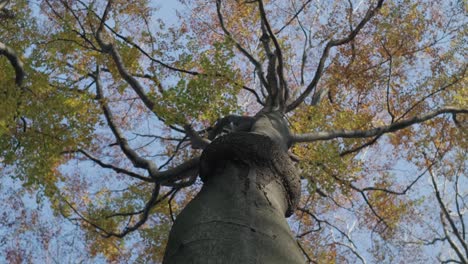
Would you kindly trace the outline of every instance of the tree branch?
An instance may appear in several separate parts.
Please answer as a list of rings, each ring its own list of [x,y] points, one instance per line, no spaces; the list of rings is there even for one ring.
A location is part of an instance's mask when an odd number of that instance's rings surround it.
[[[298,246],[301,250],[303,254],[307,259],[308,263],[312,263],[317,264],[318,262],[312,259],[305,250],[301,243],[298,240],[296,241]]]
[[[145,208],[142,209],[137,211],[131,212],[121,212],[115,213],[105,216],[106,219],[114,217],[123,216],[121,217],[130,216],[141,214],[145,211]],[[171,195],[176,191],[177,191],[174,187],[173,189],[169,191],[163,195],[155,202],[158,203],[164,200]]]
[[[108,107],[102,95],[102,88],[99,76],[99,70],[95,77],[97,94],[96,99],[99,101],[104,112],[104,115],[109,126],[116,139],[118,144],[124,153],[134,165],[136,167],[146,169],[153,181],[159,184],[184,178],[187,171],[190,171],[198,165],[199,157],[193,158],[173,168],[161,172],[152,161],[145,159],[138,155],[138,153],[129,146],[127,139],[124,138],[120,130],[113,121],[112,113]]]
[[[123,231],[119,233],[109,232],[105,235],[105,237],[109,237],[113,236],[121,238],[128,234],[128,233],[132,232],[136,230],[146,222],[149,216],[150,212],[150,211],[158,202],[158,198],[160,187],[158,184],[155,184],[151,197],[147,203],[146,203],[141,216],[138,222],[133,225],[129,227],[127,225]]]
[[[338,130],[327,132],[322,132],[303,134],[295,134],[291,136],[291,143],[307,142],[320,141],[333,139],[340,138],[364,138],[377,136],[383,134],[394,132],[408,127],[415,124],[422,123],[431,119],[439,115],[450,113],[452,114],[461,113],[468,113],[468,109],[461,109],[453,107],[445,107],[422,116],[418,116],[404,120],[393,123],[387,126],[382,126],[367,130]]]
[[[192,149],[203,149],[211,143],[211,141],[207,139],[203,138],[195,131],[191,125],[185,125],[184,128],[185,132],[186,130],[186,135],[190,138],[191,144]]]
[[[309,0],[305,2],[293,16],[293,17],[290,18],[280,29],[275,32],[275,34],[278,34],[283,30],[289,25],[291,24],[293,20],[297,18],[298,16],[311,1],[312,3],[312,0]]]
[[[356,28],[349,33],[347,37],[340,39],[336,40],[332,39],[327,43],[320,59],[319,64],[312,80],[303,93],[295,100],[287,106],[287,112],[292,111],[302,103],[305,99],[316,87],[323,73],[324,68],[326,60],[328,59],[329,53],[332,47],[339,46],[351,42],[368,22],[377,12],[381,8],[383,4],[384,0],[379,0],[376,6],[374,7],[371,6],[367,11],[365,17],[361,21],[356,27]]]
[[[253,64],[258,74],[260,80],[262,84],[266,87],[268,86],[267,82],[265,79],[262,67],[260,63],[235,39],[226,27],[224,23],[224,20],[221,11],[221,0],[216,0],[216,4],[218,19],[220,23],[220,25],[223,31],[228,37],[231,41],[233,41],[236,47],[243,55],[247,57],[249,61]]]
[[[17,86],[21,87],[25,76],[24,66],[22,61],[21,61],[19,57],[14,50],[5,44],[1,42],[0,43],[0,55],[4,56],[9,60],[15,71],[16,79],[15,77],[15,82]]]
[[[154,109],[155,104],[148,96],[145,91],[143,87],[137,79],[130,74],[124,65],[124,63],[120,54],[113,44],[104,40],[102,34],[103,27],[100,26],[96,33],[96,38],[103,52],[110,54],[116,66],[118,71],[121,76],[130,86],[140,98],[144,104],[150,111],[154,113],[157,118],[163,122],[166,121],[156,113]],[[110,0],[107,5],[100,25],[104,25],[106,17],[109,11],[112,0]],[[169,127],[179,132],[185,132],[181,129],[171,125]]]
[[[127,139],[123,135],[119,127],[114,123],[114,119],[112,113],[107,104],[103,96],[102,87],[101,81],[99,75],[99,66],[97,72],[95,77],[94,75],[96,86],[96,98],[99,102],[104,113],[105,118],[109,127],[114,135],[116,139],[118,144],[123,152],[132,163],[135,167],[140,168],[146,169],[153,178],[156,173],[157,175],[157,169],[156,165],[152,162],[141,157],[129,146]]]
[[[273,56],[269,56],[269,65],[272,64],[272,69],[268,68],[268,75],[272,74],[275,78],[274,79],[275,83],[277,81],[279,82],[274,84],[270,83],[270,87],[271,86],[277,85],[276,97],[279,97],[274,101],[279,101],[278,103],[280,108],[284,110],[284,105],[288,97],[289,93],[286,82],[284,76],[284,64],[281,46],[280,46],[278,41],[273,31],[267,18],[265,9],[262,0],[258,0],[260,15],[262,22],[266,29],[268,38],[272,40],[275,47],[275,52],[274,50]],[[276,59],[278,63],[276,65]]]
[[[148,182],[154,182],[153,178],[146,177],[142,175],[136,173],[104,162],[99,159],[88,152],[82,149],[78,149],[76,152],[82,153],[84,155],[89,159],[97,164],[103,168],[111,169],[118,173],[126,174],[127,175],[134,178]]]
[[[443,201],[435,179],[435,176],[432,170],[433,169],[429,169],[429,173],[431,177],[431,181],[433,186],[436,198],[441,210],[443,215],[441,215],[441,221],[444,228],[444,231],[452,247],[457,253],[462,261],[466,263],[466,259],[463,258],[463,256],[454,242],[452,242],[446,229],[446,225],[443,216],[446,218],[449,223],[453,233],[463,247],[465,251],[466,256],[468,256],[468,247],[464,239],[461,237],[460,232],[455,224],[454,220],[451,217],[446,206]]]
[[[297,208],[297,210],[305,213],[312,217],[320,226],[320,223],[323,223],[329,226],[337,231],[350,242],[353,246],[354,247],[356,247],[355,243],[353,241],[346,233],[336,226],[328,221],[329,220],[320,219],[312,212],[309,210],[305,208]]]

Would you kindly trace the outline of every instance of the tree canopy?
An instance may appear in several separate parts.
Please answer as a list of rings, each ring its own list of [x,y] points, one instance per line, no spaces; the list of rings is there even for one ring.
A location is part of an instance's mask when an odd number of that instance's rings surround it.
[[[467,263],[466,221],[467,203],[468,100],[466,50],[466,3],[462,1],[390,0],[225,0],[133,1],[111,0],[19,0],[0,2],[0,170],[1,174],[0,259],[14,263],[56,261],[161,262],[170,228],[178,213],[199,190],[198,165],[201,152],[215,138],[238,128],[239,124],[261,112],[279,111],[288,121],[291,132],[289,155],[301,172],[302,195],[299,207],[288,221],[306,258],[313,263],[419,263],[446,262]]]

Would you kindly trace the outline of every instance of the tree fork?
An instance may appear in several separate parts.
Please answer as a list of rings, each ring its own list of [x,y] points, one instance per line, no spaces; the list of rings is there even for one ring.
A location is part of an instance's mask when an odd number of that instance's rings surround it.
[[[170,234],[163,263],[305,263],[305,259],[289,227],[285,217],[291,216],[297,206],[300,196],[300,181],[295,168],[288,156],[287,151],[289,144],[289,132],[286,122],[279,113],[259,114],[250,132],[235,132],[216,138],[203,152],[200,162],[200,176],[204,184],[197,196],[185,207],[176,220]]]

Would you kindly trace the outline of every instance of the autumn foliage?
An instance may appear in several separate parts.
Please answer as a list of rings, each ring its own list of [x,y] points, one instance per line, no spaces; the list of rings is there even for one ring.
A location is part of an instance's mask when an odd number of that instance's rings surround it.
[[[466,229],[468,93],[466,71],[466,5],[463,1],[387,0],[346,1],[276,0],[199,0],[159,1],[17,0],[6,5],[0,12],[0,260],[13,263],[70,260],[148,263],[162,261],[167,235],[176,216],[202,186],[197,177],[198,159],[214,128],[223,118],[255,116],[262,109],[282,111],[292,132],[290,154],[301,174],[302,196],[298,210],[288,221],[306,258],[310,263],[429,263],[449,261],[465,264],[468,258]]]

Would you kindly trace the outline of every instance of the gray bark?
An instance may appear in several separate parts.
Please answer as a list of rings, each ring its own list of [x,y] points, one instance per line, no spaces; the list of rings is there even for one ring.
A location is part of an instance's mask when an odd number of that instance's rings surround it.
[[[305,263],[304,257],[298,246],[285,218],[293,213],[298,203],[300,192],[300,181],[293,165],[287,155],[289,132],[284,120],[278,114],[264,114],[258,117],[250,132],[236,132],[215,139],[203,152],[200,163],[200,175],[204,183],[202,189],[178,216],[171,231],[163,263],[169,264],[174,263]]]

